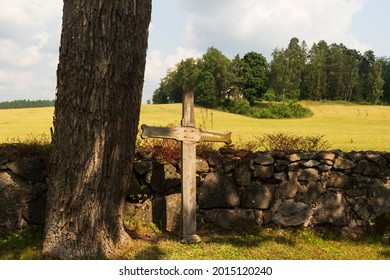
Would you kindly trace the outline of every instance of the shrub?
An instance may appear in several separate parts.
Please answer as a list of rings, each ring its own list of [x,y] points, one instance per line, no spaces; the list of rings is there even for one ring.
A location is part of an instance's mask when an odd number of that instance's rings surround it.
[[[260,137],[256,137],[261,147],[266,150],[273,151],[296,151],[300,150],[307,151],[316,151],[325,150],[329,148],[329,143],[323,139],[324,135],[312,136],[300,136],[289,133],[281,132],[271,134],[266,134]]]
[[[258,106],[253,108],[253,117],[260,118],[280,119],[285,118],[300,118],[309,117],[313,114],[309,108],[305,107],[299,103],[295,101],[291,101],[289,102],[277,102],[261,103],[257,105]]]
[[[252,107],[250,105],[249,101],[245,100],[247,99],[236,98],[232,100],[229,100],[231,99],[225,101],[225,103],[224,107],[227,111],[231,113],[244,115],[251,116],[253,111]]]

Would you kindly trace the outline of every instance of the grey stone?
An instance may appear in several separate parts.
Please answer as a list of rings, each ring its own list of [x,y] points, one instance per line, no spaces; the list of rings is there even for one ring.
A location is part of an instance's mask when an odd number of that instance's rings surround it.
[[[302,225],[307,226],[309,223],[313,213],[311,206],[301,202],[296,202],[291,199],[283,202],[281,205],[276,211],[273,217],[273,221],[277,224],[284,226],[297,226]]]
[[[315,206],[312,222],[314,224],[327,224],[338,227],[347,225],[349,221],[348,213],[347,211],[348,207],[347,202],[342,194],[334,192],[329,191],[321,195],[319,199],[316,202],[316,208]]]
[[[290,199],[294,197],[298,191],[300,183],[297,181],[285,181],[281,183],[278,189],[279,194],[280,192],[281,197],[285,198]]]
[[[347,154],[348,158],[355,162],[356,162],[363,159],[364,158],[364,154],[360,152],[355,152],[353,151]]]
[[[267,209],[269,208],[274,196],[274,191],[275,187],[272,185],[266,184],[268,185],[255,185],[251,186],[249,190],[242,195],[241,202],[241,207],[246,208],[263,209]]]
[[[336,188],[345,189],[351,187],[351,184],[350,179],[348,176],[343,173],[339,172],[330,172],[329,175],[328,179],[326,182],[326,187],[331,188]]]
[[[293,181],[298,180],[299,176],[300,173],[298,171],[294,172],[290,171],[292,172],[288,172],[288,180]]]
[[[329,166],[333,166],[334,162],[330,160],[323,159],[322,161],[321,159],[321,163]]]
[[[152,204],[152,200],[151,199],[147,199],[147,200],[141,203],[125,203],[125,204],[122,215],[124,220],[131,220],[133,219],[143,221],[150,223],[153,222]]]
[[[319,161],[313,160],[307,160],[309,161],[305,161],[301,162],[302,166],[310,168],[318,166],[321,164]]]
[[[296,162],[300,160],[301,160],[301,156],[299,154],[295,153],[291,154],[290,154],[285,157],[290,161],[288,162]]]
[[[298,162],[294,162],[296,163],[292,163],[288,165],[288,171],[294,171],[296,172],[300,170],[301,169],[300,167],[300,163]]]
[[[316,168],[322,172],[325,172],[331,170],[332,168],[332,166],[330,165],[324,164],[322,164],[320,165]]]
[[[256,225],[261,226],[264,222],[264,212],[260,210],[254,210],[255,218]]]
[[[259,154],[254,158],[254,162],[261,165],[273,165],[275,161],[273,157],[269,154]]]
[[[258,217],[256,217],[253,210],[245,209],[237,209],[233,210],[227,209],[214,209],[206,211],[205,215],[206,219],[221,228],[226,229],[233,228],[248,229],[252,229],[257,223]]]
[[[300,153],[300,156],[301,160],[310,160],[314,158],[315,154],[310,152],[304,152]]]
[[[199,173],[204,173],[209,171],[209,165],[207,161],[202,159],[196,159],[196,172]]]
[[[224,172],[228,173],[229,172],[235,169],[237,165],[237,160],[226,160],[223,164],[223,168]]]
[[[304,199],[306,203],[311,203],[319,198],[323,190],[323,185],[319,182],[309,182],[309,183],[307,186],[306,190],[303,195]]]
[[[310,181],[316,181],[320,178],[319,174],[317,170],[313,168],[307,168],[309,169],[304,169],[299,172],[298,176],[299,180]]]
[[[289,164],[289,161],[285,160],[276,160],[274,166],[274,171],[276,172],[280,172],[286,170]]]
[[[162,197],[157,197],[153,199],[152,204],[152,215],[153,223],[158,226],[162,230],[168,231],[170,232],[174,231],[178,231],[182,228],[181,209],[181,194],[177,193]]]
[[[32,158],[23,158],[16,161],[8,164],[8,168],[15,174],[27,180],[32,182],[34,184],[38,182],[44,182],[44,171],[45,165],[43,159],[36,157]]]
[[[284,172],[280,172],[278,173],[274,173],[274,178],[277,180],[282,181],[287,180],[287,174]]]
[[[355,163],[353,161],[343,158],[339,158],[341,157],[337,158],[336,159],[334,164],[334,168],[342,170],[351,169],[355,167]]]
[[[241,186],[248,186],[250,183],[251,175],[252,171],[250,167],[250,162],[249,160],[245,160],[241,162],[240,162],[236,168],[234,173],[237,184]]]
[[[27,226],[27,223],[24,218],[23,214],[28,213],[29,207],[29,202],[31,199],[31,187],[29,183],[22,179],[16,177],[10,172],[0,172],[0,231],[4,230],[8,230],[12,231],[21,229]]]
[[[365,198],[358,198],[353,204],[353,209],[360,219],[367,220],[370,218],[370,213],[367,206],[367,202]]]
[[[335,154],[330,152],[321,152],[318,154],[319,158],[320,158],[324,160],[327,160],[334,161],[335,157]]]
[[[220,156],[214,155],[212,155],[207,159],[209,166],[220,168],[222,166],[223,162],[223,161]]]
[[[373,162],[377,164],[381,171],[384,171],[386,168],[387,162],[385,158],[378,154],[374,153],[368,153],[366,156],[366,158]]]
[[[364,160],[359,161],[355,169],[354,170],[355,173],[360,174],[367,176],[378,176],[380,173],[381,172],[379,167],[374,163],[364,159]]]
[[[148,172],[153,169],[153,162],[151,161],[138,161],[133,163],[133,169],[137,174],[142,175],[146,174]]]
[[[253,177],[256,178],[265,179],[269,179],[273,177],[274,173],[274,167],[271,165],[272,166],[255,165],[255,169],[252,174]]]
[[[157,192],[161,193],[173,187],[180,185],[181,179],[180,181],[180,176],[177,172],[175,167],[171,164],[156,164],[153,169],[147,174],[150,174],[150,184],[152,189]]]
[[[213,173],[209,173],[205,178],[202,185],[199,189],[198,196],[198,200],[200,208],[206,209],[211,208],[219,208],[217,207],[226,208],[233,207],[239,205],[240,201],[237,191],[237,187],[233,179],[229,176],[221,172],[215,172]]]
[[[380,180],[374,180],[371,186],[368,190],[368,205],[372,206],[373,211],[375,214],[379,214],[387,212],[390,212],[390,181],[388,180],[384,181]]]

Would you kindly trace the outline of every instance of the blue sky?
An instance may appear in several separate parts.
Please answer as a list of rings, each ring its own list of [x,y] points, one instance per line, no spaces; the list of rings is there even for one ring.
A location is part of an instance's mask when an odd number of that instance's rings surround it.
[[[388,34],[390,1],[386,0],[213,0],[153,0],[152,22],[150,28],[149,44],[143,98],[143,102],[151,98],[154,91],[167,70],[183,59],[190,57],[199,57],[211,46],[218,48],[231,59],[237,54],[243,56],[246,52],[253,51],[261,53],[270,61],[272,50],[277,47],[284,48],[292,37],[296,37],[307,42],[309,48],[315,41],[324,40],[329,43],[342,43],[349,47],[360,51],[373,50],[377,56],[390,56],[390,38]],[[56,73],[62,14],[62,0],[0,0],[0,102],[18,99],[55,99]]]

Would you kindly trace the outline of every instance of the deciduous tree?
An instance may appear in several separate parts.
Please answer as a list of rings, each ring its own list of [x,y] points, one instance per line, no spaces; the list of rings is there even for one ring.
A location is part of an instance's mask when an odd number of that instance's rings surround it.
[[[55,105],[55,128],[50,168],[45,240],[43,251],[50,257],[70,259],[95,257],[99,255],[110,255],[117,245],[125,243],[129,238],[124,230],[122,212],[126,191],[129,186],[138,124],[147,47],[148,30],[151,14],[151,0],[124,0],[106,1],[74,0],[64,2],[60,54],[57,75],[57,99]]]

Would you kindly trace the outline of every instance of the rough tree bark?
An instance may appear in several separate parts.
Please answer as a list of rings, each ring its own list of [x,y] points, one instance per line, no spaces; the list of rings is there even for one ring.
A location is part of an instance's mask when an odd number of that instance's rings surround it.
[[[151,0],[117,0],[113,1],[95,0],[64,0],[60,55],[57,73],[57,97],[55,105],[55,129],[53,137],[53,150],[51,155],[45,237],[43,252],[50,257],[65,259],[92,258],[98,256],[109,256],[117,246],[126,242],[129,238],[124,230],[122,218],[122,209],[131,174],[139,116],[145,66],[149,23],[151,15]]]

